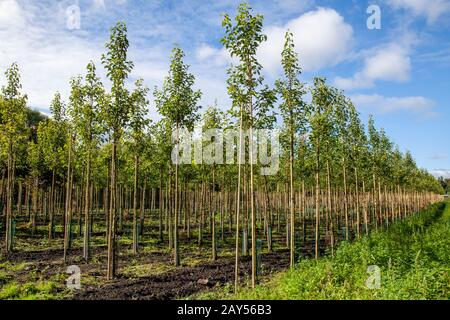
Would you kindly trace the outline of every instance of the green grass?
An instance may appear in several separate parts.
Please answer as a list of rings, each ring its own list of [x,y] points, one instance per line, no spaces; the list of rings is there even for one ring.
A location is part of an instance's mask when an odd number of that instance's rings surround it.
[[[63,298],[63,295],[57,293],[58,284],[52,281],[40,281],[36,282],[29,282],[22,284],[15,282],[11,282],[3,286],[0,290],[0,299],[25,300],[45,300],[58,299]]]
[[[338,247],[335,257],[325,257],[317,261],[308,259],[300,261],[296,267],[284,273],[279,274],[265,283],[258,286],[255,290],[243,289],[236,295],[232,293],[232,286],[227,286],[219,290],[201,295],[196,298],[205,299],[280,299],[284,300],[323,299],[450,299],[450,202],[433,205],[427,210],[391,226],[388,231],[374,232],[368,237],[352,243],[343,243]],[[381,271],[381,286],[377,289],[369,289],[365,284],[370,274],[366,271],[370,265],[377,265]]]
[[[32,266],[28,263],[23,262],[15,264],[15,263],[9,261],[0,262],[0,300],[4,300],[8,299],[13,300],[38,300],[61,299],[67,297],[69,293],[64,286],[67,275],[65,274],[55,274],[47,279],[43,279],[41,274],[40,276],[36,269],[24,270],[27,266]]]

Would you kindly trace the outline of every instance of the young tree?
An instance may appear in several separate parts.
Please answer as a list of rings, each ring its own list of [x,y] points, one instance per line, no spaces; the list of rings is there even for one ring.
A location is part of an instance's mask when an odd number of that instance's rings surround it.
[[[314,149],[315,175],[315,241],[315,258],[318,259],[320,246],[320,214],[321,210],[320,197],[320,184],[321,186],[320,176],[323,163],[322,158],[322,149],[327,143],[331,135],[332,126],[331,117],[334,104],[334,100],[336,96],[336,92],[326,84],[325,79],[319,78],[315,78],[312,90],[312,102],[313,110],[310,118],[311,132],[311,142]]]
[[[175,181],[174,222],[174,265],[178,267],[180,263],[179,254],[178,234],[179,200],[178,192],[179,149],[180,127],[192,128],[195,122],[198,118],[197,112],[199,108],[197,104],[201,96],[201,92],[193,89],[195,78],[189,71],[189,66],[183,62],[184,54],[181,48],[175,47],[172,52],[169,74],[165,80],[161,90],[155,89],[154,93],[156,106],[160,114],[168,120],[171,124],[175,126]]]
[[[38,188],[40,172],[40,164],[42,160],[39,146],[34,141],[30,141],[27,145],[27,164],[30,170],[30,182],[31,186],[30,187],[32,195],[31,197],[32,201],[32,211],[30,215],[30,219],[31,225],[32,235],[34,235],[36,231],[36,226],[37,204]]]
[[[0,116],[1,120],[0,125],[0,136],[2,149],[6,151],[7,161],[7,174],[6,197],[6,217],[5,248],[7,253],[11,252],[13,248],[12,237],[13,228],[12,223],[13,195],[15,167],[15,161],[18,148],[26,136],[26,107],[27,97],[21,93],[22,86],[20,80],[20,75],[17,63],[13,63],[10,68],[7,69],[5,73],[7,84],[1,89],[0,106]]]
[[[164,175],[170,163],[171,149],[171,144],[167,143],[171,138],[171,129],[165,118],[150,126],[150,135],[152,140],[153,148],[151,149],[147,149],[151,163],[158,172],[159,178],[159,227],[158,225],[159,240],[163,242],[163,219],[164,189],[163,187]]]
[[[57,176],[62,167],[64,154],[65,138],[65,130],[63,121],[63,117],[65,106],[61,99],[61,95],[57,91],[51,103],[50,108],[52,113],[53,119],[47,119],[39,124],[37,132],[40,150],[43,156],[44,163],[51,172],[52,173],[51,186],[49,200],[49,227],[48,238],[52,240],[54,232],[54,219],[56,203],[56,194],[55,185]]]
[[[133,67],[133,63],[127,59],[127,52],[129,45],[127,37],[127,29],[125,23],[119,21],[110,31],[110,40],[106,45],[107,53],[102,56],[102,63],[107,71],[107,75],[112,83],[111,94],[108,102],[105,101],[102,113],[110,133],[111,144],[110,197],[108,235],[108,255],[107,278],[111,279],[115,276],[116,268],[116,253],[117,249],[116,236],[117,180],[118,175],[117,168],[117,150],[123,130],[129,119],[129,113],[130,107],[129,94],[125,87],[125,81]]]
[[[348,130],[349,120],[349,109],[353,108],[351,101],[342,94],[338,94],[337,101],[335,105],[333,116],[333,120],[337,137],[336,146],[336,151],[341,161],[342,179],[343,189],[344,193],[343,197],[345,228],[345,239],[349,241],[349,216],[348,195],[347,172],[347,161],[349,150],[349,134]]]
[[[71,90],[68,104],[67,105],[67,110],[61,114],[65,125],[67,161],[66,184],[65,213],[64,234],[64,261],[66,261],[67,251],[70,247],[71,243],[72,228],[73,194],[75,159],[75,142],[77,134],[73,124],[78,122],[78,120],[80,107],[83,103],[82,79],[80,75],[71,79],[70,82]]]
[[[131,96],[130,128],[134,153],[134,182],[133,205],[133,253],[137,253],[138,247],[138,233],[137,216],[138,194],[138,179],[140,156],[144,151],[145,146],[143,142],[145,135],[144,130],[149,123],[149,119],[145,119],[149,102],[146,97],[149,89],[143,86],[143,79],[138,79],[135,84],[136,87]]]
[[[354,107],[349,109],[349,125],[348,129],[349,139],[349,159],[354,171],[355,198],[356,224],[356,229],[357,237],[360,238],[360,194],[359,196],[361,177],[361,172],[363,172],[367,163],[368,147],[367,142],[367,138],[364,127],[359,117],[358,111]]]
[[[221,129],[223,120],[223,114],[218,108],[216,104],[212,106],[208,107],[203,117],[203,130],[212,130]],[[216,232],[216,206],[212,205],[210,209],[211,213],[212,223],[211,241],[212,245],[212,253],[211,257],[213,261],[217,260],[217,255]],[[206,163],[212,165],[211,174],[212,178],[210,190],[211,194],[212,194],[211,201],[214,204],[216,200],[215,196],[216,190],[216,163]],[[213,157],[218,155],[207,155]],[[209,143],[212,141],[206,141]],[[218,150],[214,150],[215,153]]]
[[[249,131],[250,192],[250,207],[252,232],[251,236],[252,246],[252,288],[256,286],[257,277],[256,262],[256,218],[254,192],[254,173],[253,144],[254,112],[258,113],[263,109],[268,107],[267,100],[267,95],[273,94],[265,87],[261,88],[264,79],[261,73],[262,67],[257,60],[257,51],[261,43],[266,41],[267,37],[262,33],[263,21],[263,15],[251,15],[252,8],[245,2],[239,5],[234,23],[226,13],[221,24],[225,29],[225,36],[220,40],[230,53],[232,57],[237,57],[239,61],[238,65],[229,69],[229,94],[234,101],[232,106],[241,108],[240,112],[236,115],[240,118],[241,124],[240,129],[244,125]]]
[[[104,90],[99,78],[96,74],[96,67],[92,61],[87,66],[87,73],[85,78],[85,82],[81,89],[82,99],[82,104],[76,104],[74,112],[78,115],[76,119],[75,126],[77,134],[81,139],[84,153],[85,166],[84,207],[84,228],[83,251],[83,258],[87,261],[90,256],[91,199],[90,194],[92,186],[91,178],[92,174],[92,161],[93,153],[98,144],[102,129],[99,117],[101,106],[104,96]]]
[[[295,208],[294,203],[295,199],[294,182],[294,152],[295,136],[304,133],[306,128],[306,108],[307,104],[302,101],[302,97],[305,93],[304,84],[298,78],[301,73],[301,69],[299,63],[297,53],[295,52],[292,32],[287,31],[285,37],[285,41],[284,48],[282,52],[282,64],[284,72],[284,79],[277,81],[276,86],[278,91],[282,98],[282,102],[280,108],[284,123],[288,130],[289,140],[289,171],[290,197],[289,201],[290,213],[290,264],[292,268],[295,263]]]
[[[241,201],[241,179],[242,163],[243,135],[244,113],[246,102],[245,89],[241,77],[243,72],[239,72],[238,68],[231,66],[228,70],[229,77],[227,80],[228,93],[232,101],[232,107],[229,113],[231,117],[237,117],[239,120],[238,129],[239,127],[239,135],[237,151],[238,170],[237,177],[236,202],[236,207],[235,220],[236,224],[235,243],[235,292],[237,292],[239,283],[239,249],[240,245],[239,241],[240,225]]]

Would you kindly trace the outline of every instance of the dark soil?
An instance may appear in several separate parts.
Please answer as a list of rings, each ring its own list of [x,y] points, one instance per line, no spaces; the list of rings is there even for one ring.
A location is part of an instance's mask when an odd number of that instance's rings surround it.
[[[82,291],[75,292],[73,298],[79,300],[109,300],[154,299],[163,300],[184,298],[228,284],[233,285],[234,281],[235,262],[233,256],[223,257],[215,262],[208,262],[204,251],[193,249],[197,246],[195,237],[187,238],[185,234],[180,239],[182,256],[188,256],[201,263],[196,266],[183,266],[161,274],[156,272],[152,275],[140,277],[131,272],[121,273],[119,267],[133,265],[137,266],[155,263],[159,265],[171,266],[173,257],[171,252],[167,251],[167,241],[152,242],[153,252],[140,252],[135,255],[131,254],[131,245],[120,244],[117,257],[119,269],[118,278],[109,282],[105,280],[107,253],[107,245],[92,246],[92,259],[87,264],[82,257],[82,247],[68,249],[66,262],[63,261],[63,248],[55,249],[24,251],[19,250],[8,254],[2,251],[1,256],[14,263],[26,262],[27,266],[23,269],[14,273],[14,280],[23,283],[32,281],[36,278],[45,280],[54,275],[65,274],[67,266],[72,264],[79,265],[83,274],[88,275],[96,280],[90,284],[82,284]],[[286,239],[283,228],[273,234],[274,252],[261,254],[261,278],[266,279],[273,274],[287,269],[289,265],[289,251],[279,247],[285,247]],[[296,235],[297,256],[308,257],[314,256],[313,226],[307,220],[307,230],[305,240],[301,234]],[[240,257],[240,283],[248,285],[251,272],[251,257]],[[234,248],[233,234],[225,231],[224,235],[223,248]],[[329,247],[328,237],[321,237],[320,242],[320,255],[325,253],[324,247]],[[211,235],[205,232],[203,242],[203,249],[211,246],[210,240]],[[46,236],[44,232],[39,238],[33,237],[29,238],[29,243]],[[147,232],[149,236],[156,236],[158,230],[154,228],[153,233]],[[62,235],[57,239],[62,241]]]
[[[234,274],[235,268],[234,259],[220,259],[216,261],[196,267],[181,267],[175,271],[161,275],[145,277],[135,280],[127,278],[121,278],[107,284],[100,286],[89,286],[74,296],[74,299],[81,300],[163,300],[181,298],[186,297],[199,292],[204,291],[216,286],[234,282]],[[273,273],[286,269],[289,264],[289,251],[279,251],[272,253],[262,255],[261,264],[261,272],[263,276],[267,276]],[[251,257],[241,257],[240,271],[241,281],[244,281],[249,276],[251,268]]]

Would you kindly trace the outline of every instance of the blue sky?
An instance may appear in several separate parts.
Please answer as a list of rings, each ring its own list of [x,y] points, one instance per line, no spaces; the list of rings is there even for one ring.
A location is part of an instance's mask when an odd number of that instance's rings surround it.
[[[280,55],[284,32],[289,28],[293,33],[303,69],[303,80],[309,83],[314,76],[325,76],[330,83],[344,90],[354,100],[364,120],[373,113],[378,127],[383,127],[402,150],[410,150],[420,166],[438,174],[450,176],[449,124],[450,78],[450,0],[382,0],[374,1],[338,0],[252,0],[250,5],[265,17],[265,32],[268,36],[268,41],[257,54],[265,70],[267,84],[271,85],[280,74]],[[233,15],[239,0],[210,1],[194,0],[41,0],[0,0],[0,71],[17,60],[22,71],[24,91],[28,94],[30,106],[48,113],[48,105],[55,91],[59,91],[67,98],[69,77],[83,73],[90,59],[98,64],[99,72],[104,76],[99,63],[109,29],[118,19],[127,22],[130,41],[130,57],[136,64],[130,81],[142,77],[150,88],[161,84],[167,72],[170,50],[176,43],[185,50],[187,60],[197,78],[197,87],[203,91],[202,106],[216,101],[225,108],[229,105],[225,84],[227,66],[231,60],[219,42],[223,32],[221,25],[221,14],[225,12]],[[366,25],[368,5],[378,5],[381,10],[381,30],[369,30]],[[67,28],[67,8],[74,4],[80,8],[80,29]],[[158,117],[152,105],[151,116]],[[5,81],[1,76],[0,85]]]

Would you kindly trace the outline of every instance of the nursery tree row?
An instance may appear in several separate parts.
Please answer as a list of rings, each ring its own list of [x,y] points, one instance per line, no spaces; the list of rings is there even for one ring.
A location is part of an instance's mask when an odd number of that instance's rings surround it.
[[[350,241],[388,227],[391,223],[414,213],[439,200],[444,188],[427,170],[419,169],[409,152],[401,152],[382,129],[377,128],[372,117],[364,125],[356,108],[344,92],[328,84],[326,79],[318,77],[308,86],[301,78],[301,57],[297,54],[292,33],[287,30],[280,62],[284,75],[273,84],[265,82],[262,67],[257,58],[258,47],[267,39],[263,32],[263,16],[254,13],[247,3],[242,3],[234,17],[224,14],[222,43],[234,59],[227,71],[227,86],[231,105],[200,108],[201,91],[196,89],[195,75],[191,73],[182,48],[175,46],[170,56],[170,69],[162,85],[150,91],[141,78],[131,85],[129,79],[134,67],[128,56],[127,26],[121,21],[112,27],[99,66],[89,62],[83,75],[74,76],[70,82],[70,96],[65,102],[58,92],[50,103],[51,118],[31,110],[21,86],[19,67],[15,62],[5,71],[6,83],[0,94],[0,164],[1,232],[6,253],[14,250],[15,230],[19,222],[26,222],[29,236],[61,240],[65,261],[70,251],[75,230],[83,240],[82,256],[88,263],[92,256],[92,234],[95,228],[104,233],[104,242],[107,246],[107,278],[112,279],[117,274],[118,234],[132,238],[132,253],[142,249],[142,238],[150,224],[157,227],[157,238],[173,251],[173,264],[178,267],[183,258],[180,254],[180,238],[202,246],[211,246],[211,259],[218,259],[218,247],[235,243],[236,289],[239,284],[239,259],[248,254],[252,257],[251,284],[257,284],[257,250],[260,243],[269,252],[277,248],[289,248],[291,267],[311,249],[314,258],[326,253],[332,254],[339,241]],[[173,148],[178,148],[182,128],[234,129],[239,132],[239,147],[235,151],[236,164],[180,164],[172,159]],[[259,166],[248,152],[249,161],[242,161],[241,153],[253,149],[254,139],[245,138],[244,131],[252,137],[255,129],[279,129],[281,142],[280,167],[275,175],[260,175]],[[107,83],[103,83],[97,73],[99,67],[106,69]],[[162,120],[156,121],[148,116],[150,111],[159,112]],[[38,226],[46,226],[46,235],[37,233]]]

